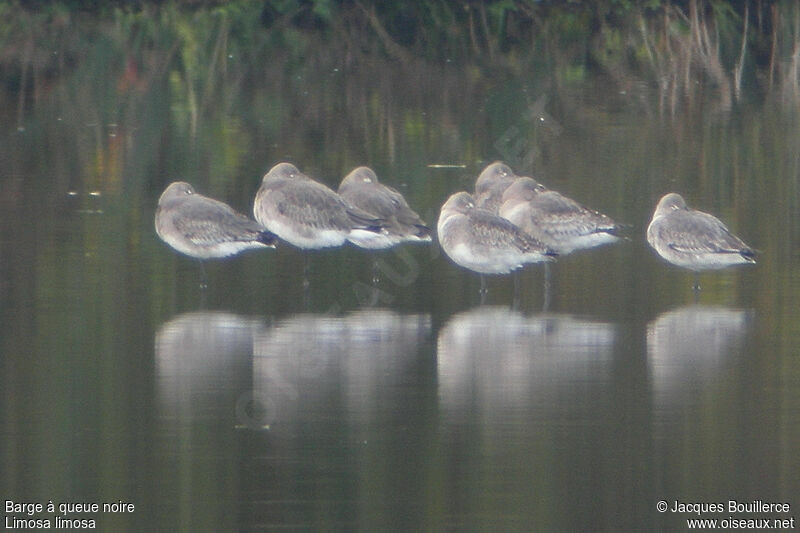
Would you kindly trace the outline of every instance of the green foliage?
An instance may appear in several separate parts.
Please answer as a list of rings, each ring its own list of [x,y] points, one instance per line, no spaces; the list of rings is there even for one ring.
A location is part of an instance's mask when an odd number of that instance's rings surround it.
[[[502,36],[505,29],[506,18],[514,14],[517,10],[514,0],[499,0],[488,4],[487,11],[490,17],[493,22],[494,30],[498,36]]]
[[[42,0],[32,3],[0,0],[0,66],[8,86],[19,86],[22,67],[12,63],[21,55],[15,52],[23,43],[34,42],[34,57],[27,59],[48,72],[76,63],[83,50],[99,37],[94,22],[108,25],[109,46],[130,54],[172,45],[175,55],[167,68],[181,81],[170,86],[188,93],[195,118],[213,98],[218,76],[246,76],[258,62],[279,57],[288,68],[314,69],[308,60],[312,50],[331,58],[378,54],[406,62],[417,59],[520,72],[552,61],[562,81],[579,83],[594,68],[620,77],[638,76],[655,86],[686,71],[696,80],[707,78],[724,89],[731,71],[747,72],[755,88],[761,82],[790,84],[793,52],[799,39],[794,24],[799,4],[791,2],[773,4],[751,1],[669,2],[665,0],[610,0],[599,2],[519,0],[466,1],[437,0],[391,3],[368,0],[241,0],[225,1],[199,0],[146,1]],[[750,11],[746,40],[744,34],[744,8]],[[697,5],[699,15],[694,19],[690,5]],[[688,94],[692,89],[685,83],[680,92]]]
[[[313,3],[312,12],[319,17],[326,23],[330,23],[333,19],[335,7],[333,0],[315,0]]]

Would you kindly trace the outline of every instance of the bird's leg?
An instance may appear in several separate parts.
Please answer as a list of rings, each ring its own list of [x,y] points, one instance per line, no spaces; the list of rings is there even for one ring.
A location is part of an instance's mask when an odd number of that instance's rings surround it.
[[[701,289],[699,282],[699,272],[695,272],[694,275],[694,280],[693,289],[695,293],[699,293]]]
[[[202,291],[206,290],[208,286],[208,280],[206,272],[204,266],[204,262],[201,260],[199,260],[200,272],[200,284],[199,286]]]
[[[307,290],[310,285],[309,275],[310,273],[310,266],[311,260],[309,254],[304,254],[303,274],[303,278],[302,283],[304,290]]]
[[[512,303],[512,310],[516,310],[519,309],[520,301],[520,277],[521,275],[519,270],[513,272],[514,293]]]
[[[372,265],[372,284],[377,285],[380,281],[380,270],[378,260],[377,258],[373,258]]]
[[[544,294],[543,311],[548,311],[550,307],[551,302],[552,290],[551,275],[551,271],[549,263],[544,263]]]
[[[310,309],[311,302],[311,298],[310,287],[311,285],[309,276],[311,259],[309,254],[307,252],[304,257],[303,274],[302,284],[303,302],[304,309],[307,311]]]
[[[694,299],[694,303],[697,304],[699,300],[699,296],[701,291],[701,288],[699,282],[699,273],[695,271],[693,289]]]

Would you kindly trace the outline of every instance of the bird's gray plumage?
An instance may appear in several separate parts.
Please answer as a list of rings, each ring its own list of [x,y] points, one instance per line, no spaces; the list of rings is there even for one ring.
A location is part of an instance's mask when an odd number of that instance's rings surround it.
[[[482,274],[499,274],[511,272],[526,264],[554,260],[555,253],[539,241],[528,235],[509,221],[475,205],[472,196],[465,192],[459,192],[451,196],[442,207],[437,227],[439,242],[446,254],[458,265]]]
[[[722,268],[738,264],[755,263],[755,252],[713,215],[689,208],[684,199],[677,193],[668,193],[659,201],[647,230],[647,240],[651,247],[663,258],[674,265],[697,271]]]
[[[556,191],[550,190],[531,178],[523,177],[516,180],[505,190],[499,214],[561,254],[567,254],[575,250],[589,248],[616,241],[620,228],[610,217],[586,207]]]
[[[220,258],[234,255],[247,249],[275,246],[276,238],[261,225],[245,216],[236,212],[225,203],[196,193],[192,186],[185,182],[175,182],[170,184],[160,196],[155,218],[155,231],[161,239],[177,251],[191,257],[199,259]]]
[[[316,249],[342,245],[348,238],[361,232],[378,233],[382,231],[383,221],[346,202],[335,192],[326,186],[313,180],[289,163],[279,163],[264,176],[254,203],[254,215],[257,221],[284,240],[300,248],[307,249]]]
[[[476,206],[480,208],[485,209],[496,214],[502,202],[502,197],[504,192],[518,177],[509,166],[500,161],[495,161],[484,168],[476,180],[474,198]]]
[[[381,234],[375,234],[375,237],[357,241],[353,243],[366,248],[386,248],[404,241],[431,241],[430,230],[416,212],[412,210],[400,192],[379,182],[375,173],[369,167],[361,166],[351,171],[342,181],[338,190],[339,195],[348,203],[383,221],[385,231]]]

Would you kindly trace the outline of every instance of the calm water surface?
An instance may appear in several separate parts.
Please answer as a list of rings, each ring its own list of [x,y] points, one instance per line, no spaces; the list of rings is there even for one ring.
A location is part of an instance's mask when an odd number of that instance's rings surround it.
[[[603,78],[572,84],[532,69],[510,77],[461,68],[333,58],[295,65],[269,64],[237,78],[235,60],[208,86],[186,87],[167,51],[154,50],[132,82],[101,52],[24,98],[10,88],[3,93],[0,144],[0,343],[2,366],[1,487],[4,499],[32,502],[134,502],[134,513],[93,515],[101,531],[683,531],[690,513],[657,512],[656,502],[787,502],[788,514],[706,513],[702,518],[800,518],[800,126],[796,104],[746,103],[722,113],[710,102],[669,118],[658,113],[658,97],[645,86],[623,91]],[[527,268],[516,296],[510,279],[490,279],[488,301],[480,306],[477,277],[454,266],[433,246],[411,245],[377,255],[382,278],[372,284],[372,255],[350,248],[310,254],[309,289],[303,290],[304,255],[286,246],[207,265],[209,288],[200,291],[198,266],[158,241],[153,228],[154,204],[166,184],[178,178],[248,214],[262,174],[277,161],[288,160],[333,187],[354,165],[369,164],[434,226],[440,204],[453,192],[470,188],[484,164],[502,158],[515,168],[631,226],[629,242],[561,259],[555,266],[547,310],[540,267]],[[760,253],[757,266],[702,276],[698,301],[692,296],[692,276],[658,261],[643,239],[656,200],[667,191],[681,192],[693,206],[716,214]]]

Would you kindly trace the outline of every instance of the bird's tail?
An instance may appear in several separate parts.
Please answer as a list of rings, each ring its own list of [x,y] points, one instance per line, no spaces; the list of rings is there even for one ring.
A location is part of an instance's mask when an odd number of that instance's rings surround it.
[[[347,212],[353,222],[359,226],[355,229],[360,229],[376,233],[381,233],[387,225],[385,219],[375,217],[369,213],[354,206],[351,205],[347,207]]]
[[[276,235],[266,230],[264,230],[259,232],[256,241],[257,241],[267,246],[271,247],[275,247],[278,241],[278,239]]]

